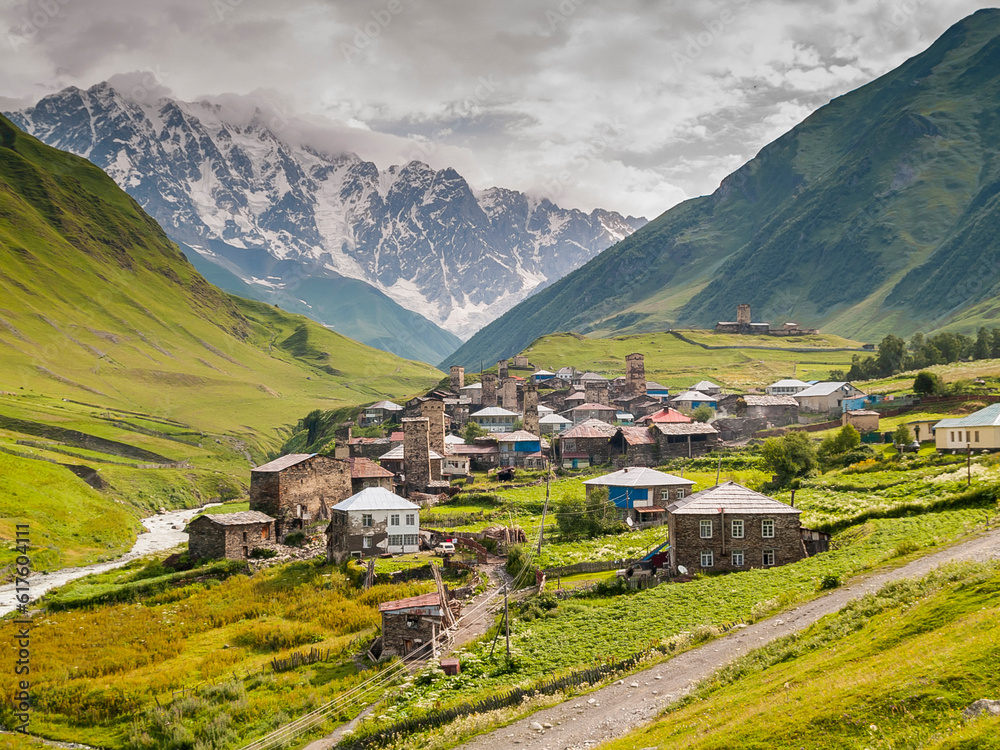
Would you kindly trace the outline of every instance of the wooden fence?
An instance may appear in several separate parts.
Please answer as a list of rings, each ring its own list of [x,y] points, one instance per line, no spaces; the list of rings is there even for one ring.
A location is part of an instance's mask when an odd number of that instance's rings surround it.
[[[611,570],[617,570],[628,566],[631,562],[627,560],[612,560],[608,561],[582,562],[570,565],[544,569],[544,572],[548,578],[560,576],[569,576],[574,574],[603,572]]]

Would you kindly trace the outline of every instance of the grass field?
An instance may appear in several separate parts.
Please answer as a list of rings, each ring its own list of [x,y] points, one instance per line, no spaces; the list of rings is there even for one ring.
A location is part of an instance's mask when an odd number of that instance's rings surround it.
[[[796,352],[790,350],[792,345],[825,347],[858,344],[832,336],[805,337],[792,343],[789,339],[757,337],[719,335],[720,346],[738,345],[749,339],[756,345],[775,346],[776,351],[746,348],[711,350],[685,342],[666,332],[660,332],[612,338],[593,338],[567,333],[552,334],[536,340],[524,352],[535,366],[551,370],[567,365],[611,377],[624,374],[624,357],[638,351],[644,354],[647,379],[656,381],[673,389],[685,388],[702,379],[709,379],[729,391],[743,391],[749,388],[761,387],[780,378],[793,377],[816,379],[826,378],[832,369],[849,369],[854,351]],[[707,332],[695,336],[707,343],[715,340],[715,335]]]
[[[605,750],[633,750],[647,747],[704,749],[726,747],[753,748],[878,748],[988,749],[1000,747],[1000,716],[966,720],[961,711],[980,697],[994,697],[1000,689],[1000,660],[996,645],[1000,639],[1000,569],[995,565],[949,566],[921,580],[899,582],[867,595],[802,632],[752,653],[720,671],[678,707],[670,710],[654,724],[601,747]]]

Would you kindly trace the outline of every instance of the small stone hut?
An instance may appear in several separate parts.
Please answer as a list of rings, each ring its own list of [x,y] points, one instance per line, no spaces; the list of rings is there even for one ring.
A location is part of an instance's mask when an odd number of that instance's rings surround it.
[[[247,559],[254,548],[270,545],[274,538],[274,518],[257,511],[244,511],[230,514],[206,514],[198,517],[188,524],[187,531],[189,535],[188,547],[190,556],[196,558],[212,558]]]

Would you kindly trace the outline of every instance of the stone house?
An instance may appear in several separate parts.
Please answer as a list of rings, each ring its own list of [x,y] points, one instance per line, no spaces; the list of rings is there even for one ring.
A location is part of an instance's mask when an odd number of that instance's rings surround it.
[[[433,642],[438,641],[443,630],[448,627],[446,607],[438,593],[434,592],[426,594],[382,603],[378,606],[382,619],[381,653],[380,659],[396,656],[403,657],[425,648],[427,657],[432,656]]]
[[[565,431],[559,435],[559,447],[560,455],[564,458],[569,454],[573,454],[577,463],[574,468],[581,467],[580,459],[586,455],[588,465],[609,463],[611,459],[610,439],[617,432],[617,428],[595,418],[581,423]]]
[[[862,409],[845,411],[842,416],[842,426],[849,424],[853,426],[861,433],[878,431],[880,420],[880,413],[873,410],[866,410]]]
[[[621,426],[611,438],[610,445],[612,460],[621,461],[630,466],[650,466],[656,464],[658,457],[658,447],[656,439],[652,434],[649,428],[644,426]]]
[[[718,416],[724,418],[729,417],[742,418],[754,420],[762,419],[775,426],[781,426],[797,423],[799,408],[798,402],[791,395],[762,395],[749,394],[745,395],[730,395],[723,398],[718,402],[717,409]]]
[[[499,466],[500,452],[498,444],[491,438],[478,438],[474,444],[452,445],[450,457],[462,458],[468,461],[471,468],[478,470],[487,470]]]
[[[267,514],[275,519],[275,536],[281,539],[293,530],[303,528],[313,520],[329,518],[330,507],[352,495],[351,466],[347,461],[317,454],[288,454],[251,470],[250,499],[250,510]]]
[[[806,558],[800,522],[801,510],[729,481],[672,503],[667,507],[668,537],[670,544],[670,566],[675,573],[682,566],[690,573],[719,571],[726,572],[781,565]]]
[[[688,390],[701,393],[715,397],[721,397],[722,387],[710,381],[703,380],[691,386]]]
[[[695,422],[688,423],[654,423],[651,432],[657,439],[659,460],[675,457],[691,457],[704,454],[714,449],[719,445],[721,437],[717,429],[710,424]]]
[[[618,509],[620,520],[630,519],[634,525],[643,526],[661,525],[666,519],[666,509],[671,503],[681,501],[690,495],[695,482],[645,467],[628,467],[619,471],[582,482],[584,483],[588,505],[594,488],[608,487],[608,498]]]
[[[419,548],[419,506],[381,487],[376,487],[363,490],[332,507],[330,524],[326,528],[328,561],[340,563],[349,557],[364,557],[385,554],[404,554],[417,552]]]
[[[572,426],[572,421],[555,413],[551,413],[539,418],[539,427],[541,434],[546,435],[557,434]]]
[[[374,461],[367,458],[349,458],[347,460],[351,467],[351,475],[352,493],[357,493],[364,489],[375,487],[380,487],[392,491],[394,472],[384,468]]]
[[[612,424],[616,420],[617,408],[605,404],[590,402],[585,402],[568,410],[563,416],[571,419],[576,426],[588,420],[599,420],[608,424]]]
[[[254,548],[271,544],[274,539],[274,519],[263,513],[256,511],[244,511],[230,514],[207,514],[200,516],[189,523],[186,530],[189,535],[188,548],[191,558],[212,558],[247,559]]]

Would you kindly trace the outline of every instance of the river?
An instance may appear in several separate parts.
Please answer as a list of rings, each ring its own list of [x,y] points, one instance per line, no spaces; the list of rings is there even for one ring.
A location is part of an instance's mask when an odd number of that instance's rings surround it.
[[[139,557],[173,548],[188,541],[188,535],[182,530],[192,518],[214,503],[195,509],[184,509],[158,514],[141,520],[147,531],[140,534],[129,552],[113,560],[81,567],[71,567],[45,573],[34,573],[29,576],[29,594],[33,601],[46,592],[81,577],[118,568]],[[0,585],[0,617],[14,611],[17,605],[15,583]]]

